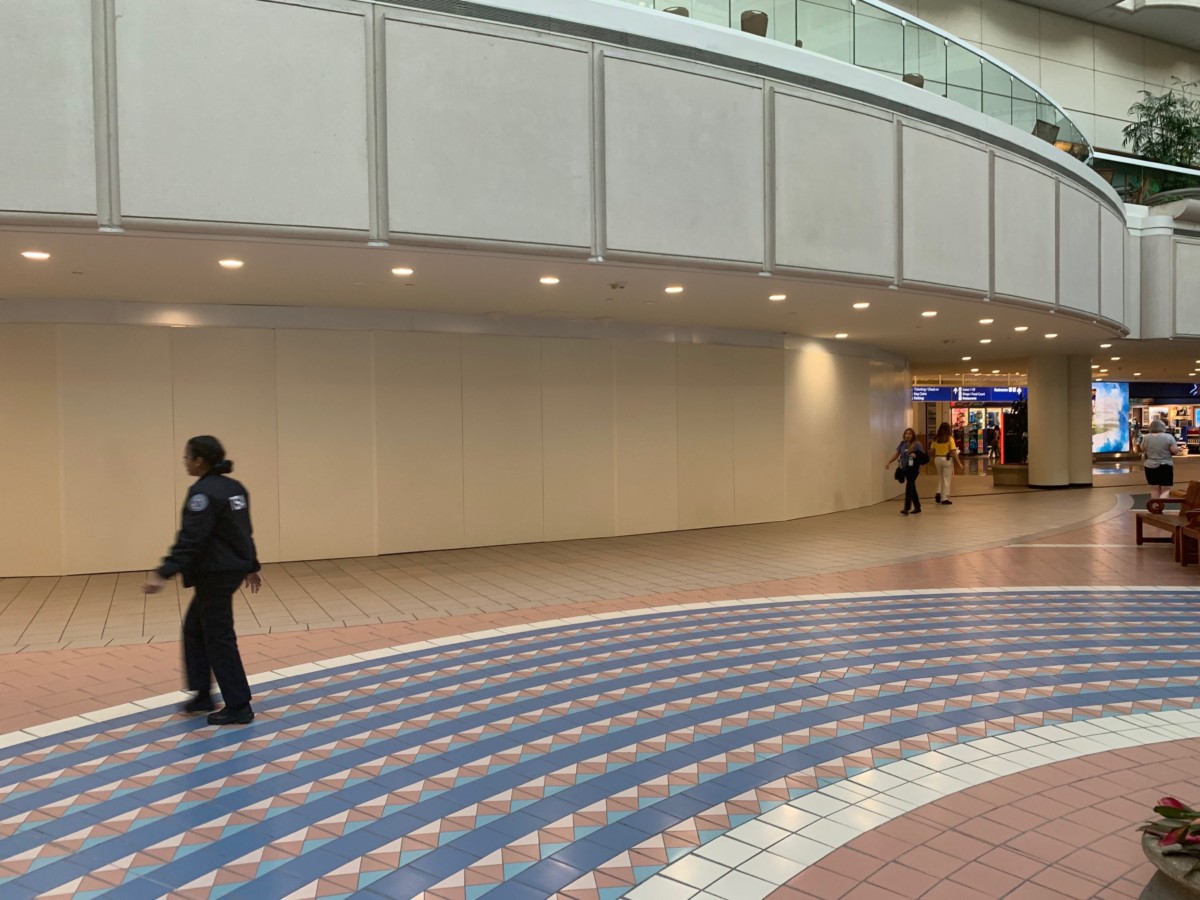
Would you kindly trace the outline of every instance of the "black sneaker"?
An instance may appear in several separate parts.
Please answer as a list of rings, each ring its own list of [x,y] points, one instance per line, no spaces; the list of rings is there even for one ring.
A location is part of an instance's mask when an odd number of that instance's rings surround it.
[[[944,500],[940,502],[943,505],[952,505],[952,501],[948,500]]]
[[[907,509],[905,509],[901,511],[901,515],[908,516],[911,512]]]
[[[941,501],[941,497],[940,493],[935,493],[935,503],[940,503]]]
[[[247,724],[254,720],[254,714],[252,708],[248,705],[233,709],[225,707],[219,711],[210,713],[207,717],[208,724],[218,726],[230,724]]]
[[[912,510],[912,514],[918,514],[922,512],[922,508],[916,508]]]
[[[180,708],[183,713],[187,715],[193,715],[212,712],[216,708],[210,695],[206,694],[197,694],[196,696],[182,704]]]

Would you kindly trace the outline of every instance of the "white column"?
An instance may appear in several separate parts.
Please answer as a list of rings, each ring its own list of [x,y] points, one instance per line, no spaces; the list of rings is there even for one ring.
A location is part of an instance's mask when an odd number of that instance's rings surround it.
[[[1090,356],[1071,356],[1067,358],[1068,376],[1068,394],[1067,403],[1069,484],[1074,487],[1092,487],[1092,409]]]
[[[1067,487],[1070,483],[1068,402],[1069,392],[1068,359],[1064,356],[1040,356],[1029,358],[1028,383],[1028,472],[1030,485],[1036,487]]]

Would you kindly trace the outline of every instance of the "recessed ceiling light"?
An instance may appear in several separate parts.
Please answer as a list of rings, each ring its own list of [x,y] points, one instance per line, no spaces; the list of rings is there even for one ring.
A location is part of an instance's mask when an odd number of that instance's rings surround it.
[[[1058,337],[1057,333],[1047,333],[1043,336],[1047,339],[1053,339]]]
[[[964,356],[962,357],[962,361],[968,361],[972,360],[972,357],[968,355],[969,356]]]
[[[783,301],[787,299],[787,294],[771,294],[768,299],[771,301],[776,302]]]
[[[848,338],[848,333],[837,333],[834,338],[841,340]]]
[[[1112,347],[1112,343],[1102,343],[1099,345],[1101,349],[1108,349]]]
[[[679,294],[683,292],[684,288],[681,286],[676,285],[672,285],[665,288],[665,292],[669,294]]]
[[[1143,374],[1140,372],[1134,372],[1133,375],[1135,377],[1139,377]]]
[[[1120,361],[1122,357],[1118,356],[1114,356],[1110,357],[1111,361]]]
[[[1091,367],[1093,369],[1100,369],[1099,364],[1092,364]]]
[[[1024,332],[1028,330],[1028,326],[1015,326],[1013,331],[1020,332]]]
[[[409,276],[414,274],[414,270],[410,267],[395,267],[391,269],[392,274],[398,276]]]
[[[1110,371],[1106,368],[1103,368],[1099,370],[1102,374],[1106,374]]]
[[[922,316],[928,318],[936,317],[938,315],[938,311],[928,310],[921,313]]]
[[[997,369],[993,369],[995,370],[992,370],[992,374],[999,374],[1001,370]]]
[[[975,367],[974,367],[969,370],[973,373],[977,373],[979,372],[979,368]]]
[[[984,338],[986,339],[980,339],[979,343],[984,344],[989,344],[993,341],[990,339]]]
[[[995,319],[989,318],[984,318],[979,320],[979,324],[984,325],[989,325],[993,323]]]
[[[225,259],[219,260],[219,265],[224,268],[229,269],[240,269],[244,264],[243,260],[228,258],[230,259]]]
[[[862,301],[864,302],[857,302],[853,304],[853,308],[860,310],[869,308],[871,304],[868,302]]]
[[[541,284],[546,285],[555,285],[560,283],[560,278],[553,276],[544,276],[539,279]]]
[[[42,251],[28,250],[30,251],[24,251],[20,254],[27,259],[37,261],[44,261],[50,259],[50,253]]]

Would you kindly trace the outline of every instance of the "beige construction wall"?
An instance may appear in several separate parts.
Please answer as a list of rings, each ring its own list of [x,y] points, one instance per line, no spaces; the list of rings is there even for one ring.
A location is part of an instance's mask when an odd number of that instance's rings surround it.
[[[339,557],[683,529],[779,520],[879,502],[895,492],[878,463],[897,435],[906,407],[904,371],[872,359],[843,355],[816,341],[787,349],[470,334],[43,324],[0,326],[0,423],[5,463],[0,472],[0,577],[146,569],[155,564],[172,539],[188,481],[180,459],[186,437],[207,432],[222,438],[250,492],[260,556],[265,561]],[[847,435],[830,454],[829,432]]]

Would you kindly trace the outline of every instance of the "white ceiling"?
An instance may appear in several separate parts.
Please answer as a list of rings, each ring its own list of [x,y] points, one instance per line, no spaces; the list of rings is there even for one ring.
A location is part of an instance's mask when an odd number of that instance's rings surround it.
[[[346,244],[175,236],[0,229],[0,300],[126,301],[174,305],[211,304],[357,308],[664,325],[747,330],[826,338],[845,331],[849,341],[876,347],[910,360],[915,375],[960,380],[975,366],[981,374],[1024,372],[1027,357],[1044,352],[1090,354],[1117,379],[1138,371],[1144,380],[1187,380],[1200,356],[1200,341],[1157,342],[1115,341],[1110,330],[1085,320],[977,300],[963,300],[877,287],[861,288],[797,279],[614,263]],[[30,262],[19,255],[30,248],[52,253],[50,261]],[[245,267],[233,272],[217,266],[217,260],[228,257],[244,259]],[[394,277],[391,268],[404,265],[416,270],[412,277]],[[558,286],[540,285],[543,274],[560,277]],[[674,284],[685,286],[682,295],[670,296],[663,289]],[[784,302],[768,301],[771,293],[787,294]],[[869,301],[870,309],[854,310],[853,302]],[[1097,345],[1114,340],[1114,349],[1102,352]],[[921,316],[925,310],[938,311],[935,319]]]
[[[1023,3],[1132,33],[1200,51],[1200,3],[1195,0],[1177,0],[1173,3],[1165,3],[1159,0],[1066,0],[1019,0]]]

